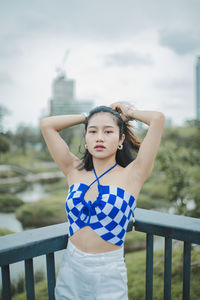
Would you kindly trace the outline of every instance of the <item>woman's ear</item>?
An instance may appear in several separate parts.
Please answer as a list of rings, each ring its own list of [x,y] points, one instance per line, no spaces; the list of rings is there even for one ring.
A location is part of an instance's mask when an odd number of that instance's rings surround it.
[[[122,145],[125,139],[125,134],[122,134],[122,136],[120,140],[120,141]]]

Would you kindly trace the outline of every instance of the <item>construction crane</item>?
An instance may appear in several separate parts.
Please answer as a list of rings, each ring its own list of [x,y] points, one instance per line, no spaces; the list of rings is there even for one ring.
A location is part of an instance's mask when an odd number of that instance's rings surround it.
[[[70,49],[67,49],[65,52],[64,56],[60,65],[56,67],[56,71],[59,77],[65,77],[66,75],[65,69],[64,69],[66,61],[69,55],[70,51]]]

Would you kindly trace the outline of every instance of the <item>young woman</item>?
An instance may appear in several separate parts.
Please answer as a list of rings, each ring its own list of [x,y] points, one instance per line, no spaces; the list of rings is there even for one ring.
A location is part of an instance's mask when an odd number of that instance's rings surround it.
[[[162,112],[135,110],[129,106],[119,103],[113,103],[111,107],[101,106],[93,109],[87,118],[84,114],[55,116],[44,118],[41,122],[41,130],[49,150],[53,158],[66,177],[69,187],[69,192],[66,201],[66,208],[69,224],[69,237],[56,283],[55,296],[57,300],[77,300],[81,299],[94,300],[112,299],[119,300],[128,300],[127,271],[124,259],[124,240],[128,223],[135,208],[137,199],[143,184],[151,173],[160,142],[164,125],[165,118]],[[81,123],[85,123],[85,146],[86,150],[82,161],[71,153],[66,143],[59,135],[59,131]],[[130,120],[138,120],[150,126],[142,144],[131,129]],[[131,149],[138,149],[137,157],[133,160]]]

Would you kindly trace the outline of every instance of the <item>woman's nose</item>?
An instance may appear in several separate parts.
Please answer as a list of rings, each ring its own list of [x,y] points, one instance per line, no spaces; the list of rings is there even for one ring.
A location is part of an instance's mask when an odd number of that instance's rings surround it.
[[[103,135],[101,132],[98,132],[97,137],[98,142],[99,141],[103,141],[104,140]]]

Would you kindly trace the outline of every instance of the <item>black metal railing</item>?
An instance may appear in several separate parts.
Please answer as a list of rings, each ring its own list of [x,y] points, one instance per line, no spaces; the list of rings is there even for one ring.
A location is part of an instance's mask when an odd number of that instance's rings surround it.
[[[182,216],[174,215],[136,208],[134,218],[129,223],[127,231],[131,231],[134,225],[135,230],[146,233],[146,300],[153,300],[153,257],[154,235],[165,237],[164,283],[164,291],[163,300],[171,300],[171,280],[172,258],[172,239],[184,241],[183,279],[183,283],[182,300],[190,300],[190,276],[191,254],[191,244],[196,244],[200,245],[200,221],[199,219]],[[26,231],[19,233],[0,237],[0,264],[2,271],[2,291],[3,299],[10,300],[11,298],[10,264],[21,261],[25,261],[25,275],[27,300],[35,300],[33,258],[46,254],[46,263],[49,299],[54,300],[54,290],[56,278],[55,271],[54,253],[58,251],[66,248],[68,239],[68,223],[61,223],[63,224],[54,225]]]

